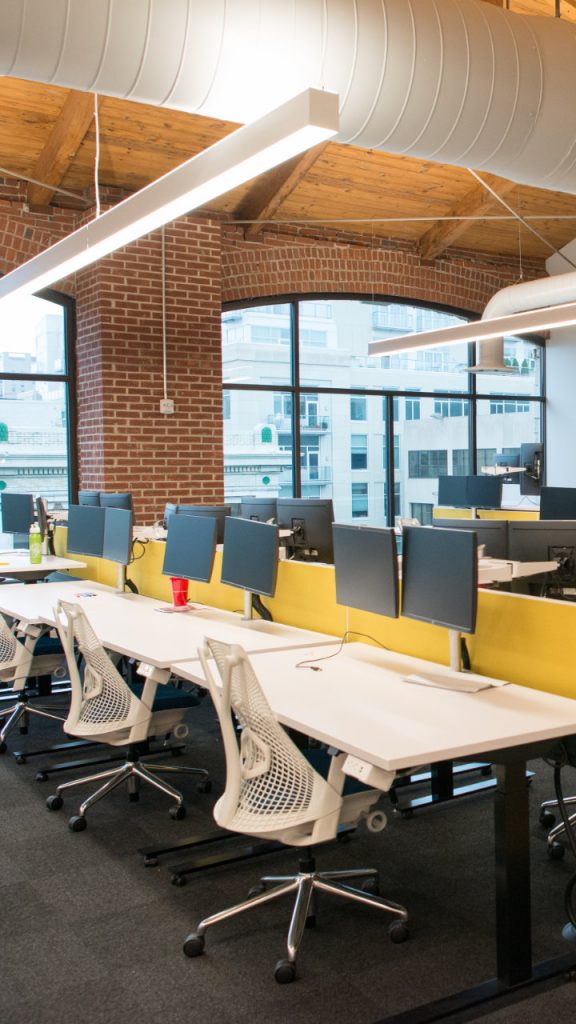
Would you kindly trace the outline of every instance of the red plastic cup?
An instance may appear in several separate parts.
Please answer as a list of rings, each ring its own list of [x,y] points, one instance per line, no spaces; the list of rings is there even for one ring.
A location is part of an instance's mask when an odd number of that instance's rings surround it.
[[[182,608],[186,607],[188,600],[188,593],[189,581],[185,579],[170,577],[173,599],[173,606],[176,608]]]

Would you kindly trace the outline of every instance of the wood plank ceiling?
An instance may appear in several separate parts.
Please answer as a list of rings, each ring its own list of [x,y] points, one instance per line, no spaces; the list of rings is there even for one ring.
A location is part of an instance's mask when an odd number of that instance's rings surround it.
[[[465,169],[328,142],[211,204],[225,217],[244,224],[245,236],[256,240],[264,229],[278,222],[335,228],[411,244],[423,258],[433,260],[450,247],[503,256],[544,258],[576,236],[576,196],[523,186],[485,173],[481,178],[523,218],[539,218],[530,221],[550,245],[533,236],[517,219],[493,219],[508,216],[508,211]],[[236,126],[230,122],[104,97],[98,99],[98,134],[92,95],[15,79],[0,78],[0,175],[27,181],[27,201],[31,207],[79,205],[67,193],[79,195],[87,207],[93,205],[95,179],[100,185],[134,192],[232,131]],[[519,13],[561,17],[576,23],[576,0],[484,0]],[[100,152],[96,177],[95,160],[97,136]]]

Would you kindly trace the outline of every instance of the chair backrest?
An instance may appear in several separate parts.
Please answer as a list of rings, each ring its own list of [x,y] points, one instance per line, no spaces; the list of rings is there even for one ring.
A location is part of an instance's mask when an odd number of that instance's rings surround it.
[[[342,801],[339,793],[320,775],[316,772],[279,723],[268,703],[247,654],[241,647],[206,638],[200,656],[209,690],[220,721],[226,758],[227,774],[225,793],[215,808],[215,817],[220,825],[253,835],[288,830],[296,831],[308,825],[309,843],[335,835]],[[239,746],[231,712],[236,717],[241,733]],[[284,841],[302,845],[303,837],[294,840],[287,834]],[[316,830],[312,827],[322,822],[328,825],[328,832],[320,825]],[[219,682],[213,670],[215,665]]]
[[[20,641],[0,614],[0,680],[4,682],[13,682],[18,679],[22,681],[22,689],[32,667],[33,653]]]
[[[150,720],[151,712],[129,688],[99,641],[82,608],[77,604],[60,601],[55,610],[57,627],[68,665],[72,692],[69,714],[64,726],[65,731],[75,735],[111,734],[120,730],[124,740],[137,738],[125,733],[135,727]],[[84,672],[82,681],[76,659],[76,648],[84,660]]]

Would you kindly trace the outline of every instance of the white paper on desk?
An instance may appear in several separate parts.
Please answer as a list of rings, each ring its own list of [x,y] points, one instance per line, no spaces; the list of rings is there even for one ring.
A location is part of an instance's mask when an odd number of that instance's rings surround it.
[[[419,673],[415,673],[404,677],[405,682],[459,692],[475,693],[485,689],[507,685],[507,681],[487,678],[475,674],[461,673],[456,673],[452,675]]]

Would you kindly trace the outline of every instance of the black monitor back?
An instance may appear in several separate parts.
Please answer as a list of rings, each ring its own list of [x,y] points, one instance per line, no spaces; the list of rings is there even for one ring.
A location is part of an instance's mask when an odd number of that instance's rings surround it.
[[[209,582],[212,572],[217,540],[217,521],[215,517],[195,516],[191,515],[173,515],[169,518],[165,552],[162,573],[168,576],[204,582]]]
[[[337,603],[345,606],[396,618],[399,612],[398,563],[396,539],[393,529],[333,524],[333,537],[336,592]]]
[[[576,520],[576,488],[564,487],[552,487],[544,486],[541,489],[540,502],[540,520]]]
[[[242,499],[240,506],[240,517],[247,519],[268,523],[277,521],[277,498],[253,497],[251,498]]]
[[[110,560],[126,566],[130,564],[132,554],[133,532],[133,512],[128,509],[110,507],[105,509],[105,519],[103,541],[103,557]]]
[[[542,486],[544,475],[544,452],[542,443],[522,443],[520,449],[520,466],[526,470],[520,476],[520,491],[522,495],[532,495],[539,494]]]
[[[67,549],[68,553],[99,557],[103,555],[104,534],[106,510],[98,506],[70,505],[68,512],[68,522]]]
[[[132,492],[100,492],[100,504],[102,507],[128,510],[133,511]]]
[[[202,505],[182,504],[177,506],[177,515],[192,515],[200,517],[205,516],[216,519],[217,523],[217,543],[220,544],[224,542],[224,526],[226,517],[231,516],[232,512],[231,506],[227,505]]]
[[[464,508],[468,507],[467,482],[467,476],[452,475],[454,476],[440,476],[438,479],[438,505]]]
[[[402,581],[402,615],[462,632],[473,633],[475,629],[477,609],[478,569],[477,540],[473,531],[441,529],[426,527],[406,527],[403,532]]]
[[[84,506],[100,506],[100,491],[78,491],[78,504]]]
[[[432,527],[473,531],[477,534],[478,544],[484,546],[484,552],[487,557],[508,559],[508,522],[504,520],[476,519],[442,519],[434,518]]]
[[[277,517],[279,526],[293,531],[293,537],[287,539],[287,547],[292,548],[296,560],[314,560],[332,564],[334,560],[332,533],[332,526],[334,518],[332,499],[308,498],[277,498]]]
[[[467,500],[468,507],[473,507],[497,509],[501,507],[503,482],[501,476],[488,474],[481,474],[477,475],[470,475],[466,478],[467,482],[466,486]]]
[[[21,494],[4,491],[1,496],[2,528],[3,533],[28,534],[35,517],[34,512],[34,498],[32,494]]]
[[[276,587],[279,552],[279,529],[276,525],[238,517],[228,517],[225,523],[224,544],[222,561],[221,582],[237,587],[255,594],[273,597]]]

